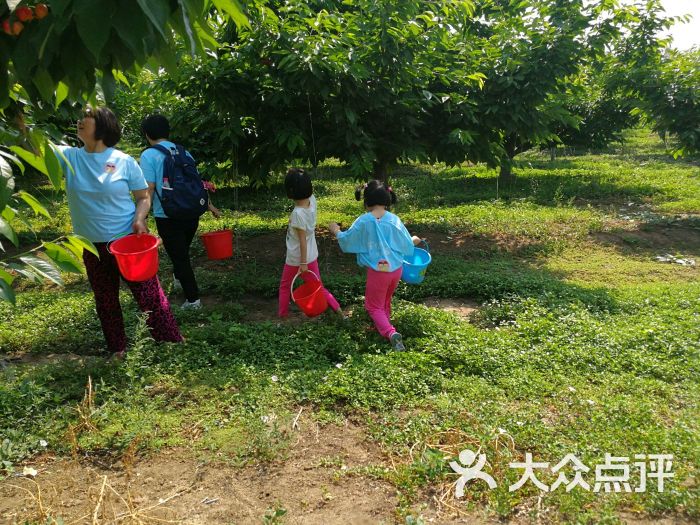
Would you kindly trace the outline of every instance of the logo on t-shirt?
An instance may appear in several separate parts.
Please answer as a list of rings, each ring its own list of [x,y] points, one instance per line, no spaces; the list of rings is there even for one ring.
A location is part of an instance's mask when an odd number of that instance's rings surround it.
[[[377,271],[382,272],[389,272],[390,270],[390,265],[388,261],[386,260],[379,260],[377,264]]]
[[[105,164],[104,171],[111,174],[112,174],[116,172],[116,164],[112,162],[108,162]]]

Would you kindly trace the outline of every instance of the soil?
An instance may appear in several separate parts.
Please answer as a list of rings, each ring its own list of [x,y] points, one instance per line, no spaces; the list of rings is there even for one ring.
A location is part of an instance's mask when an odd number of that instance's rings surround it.
[[[605,245],[614,246],[628,252],[648,252],[655,255],[661,255],[665,253],[678,253],[688,256],[700,256],[700,228],[685,226],[675,226],[647,225],[643,229],[621,230],[610,232],[600,232],[593,235],[593,239]]]
[[[259,322],[270,321],[275,323],[288,324],[294,325],[307,322],[319,322],[328,316],[337,315],[329,309],[323,314],[313,318],[309,318],[294,305],[290,305],[288,318],[281,319],[277,316],[278,302],[278,298],[262,298],[257,296],[249,295],[236,300],[238,303],[245,308],[245,314],[244,321],[251,322]],[[346,309],[345,313],[350,314],[351,310]]]
[[[429,241],[431,252],[469,258],[481,256],[485,252],[497,251],[516,253],[538,243],[531,239],[502,235],[490,236],[460,232],[449,234],[434,229],[416,229],[410,232]],[[234,258],[252,259],[261,264],[283,265],[286,251],[285,239],[286,231],[280,231],[249,237],[241,237],[234,242]],[[321,231],[316,236],[319,253],[319,260],[323,272],[323,262],[329,257],[333,259],[334,268],[338,271],[338,264],[341,271],[357,268],[354,256],[343,255],[334,239],[327,232]],[[226,271],[228,267],[220,262],[208,260],[203,256],[196,261],[209,269]]]
[[[117,461],[115,465],[96,464],[88,459],[68,460],[49,457],[37,458],[30,465],[39,472],[35,479],[20,477],[0,482],[0,515],[3,523],[22,523],[26,520],[45,520],[47,516],[62,517],[66,524],[99,523],[185,523],[189,524],[260,523],[276,509],[286,509],[283,522],[292,524],[367,523],[394,523],[397,498],[395,489],[388,483],[355,474],[344,474],[360,467],[372,465],[386,466],[387,461],[377,446],[366,438],[361,428],[351,423],[321,427],[309,420],[300,417],[297,441],[288,452],[287,460],[258,466],[235,467],[222,462],[201,462],[187,450],[171,449],[146,458]]]
[[[473,301],[456,299],[450,299],[435,297],[429,297],[423,300],[423,304],[428,307],[437,308],[454,313],[463,319],[469,321],[471,318],[471,314],[477,310],[479,306],[479,304]]]

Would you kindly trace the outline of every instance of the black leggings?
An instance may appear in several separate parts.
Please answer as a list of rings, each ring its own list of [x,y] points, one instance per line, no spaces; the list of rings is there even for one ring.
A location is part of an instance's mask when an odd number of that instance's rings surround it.
[[[189,254],[190,246],[198,228],[199,218],[193,219],[181,219],[161,218],[155,217],[158,234],[162,239],[165,250],[172,262],[175,276],[180,282],[187,300],[193,302],[199,299],[199,290],[192,267]]]

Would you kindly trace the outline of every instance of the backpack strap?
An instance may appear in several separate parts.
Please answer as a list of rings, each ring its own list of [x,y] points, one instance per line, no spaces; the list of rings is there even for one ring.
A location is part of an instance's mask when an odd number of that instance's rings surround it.
[[[160,144],[154,144],[145,149],[144,151],[145,151],[149,149],[154,149],[162,153],[167,155],[171,155],[173,154],[172,150]]]
[[[196,162],[192,156],[188,154],[183,145],[175,144],[176,149],[178,154],[184,159],[188,159],[192,161],[196,166]],[[170,149],[165,147],[160,144],[155,144],[146,149],[154,148],[164,154],[169,154],[175,157],[175,153]],[[202,181],[207,181],[210,179],[200,173],[200,177]]]
[[[145,151],[149,149],[154,149],[164,154],[164,155],[168,155],[173,156],[173,153],[171,149],[165,147],[160,144],[154,144],[143,150]],[[162,199],[161,195],[154,186],[154,192],[162,206]]]

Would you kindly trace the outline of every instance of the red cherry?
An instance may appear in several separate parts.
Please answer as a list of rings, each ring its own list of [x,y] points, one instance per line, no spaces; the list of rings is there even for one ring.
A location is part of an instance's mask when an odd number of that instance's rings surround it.
[[[9,35],[13,34],[12,33],[12,31],[9,19],[6,19],[2,21],[2,28],[5,33]]]
[[[48,15],[49,10],[47,5],[43,3],[40,3],[35,6],[34,10],[34,14],[37,19],[42,19]]]
[[[12,34],[16,36],[20,34],[24,28],[24,24],[23,23],[19,21],[15,21],[12,25]]]
[[[31,21],[34,17],[32,9],[25,6],[23,6],[16,9],[15,14],[18,19],[23,22]]]

